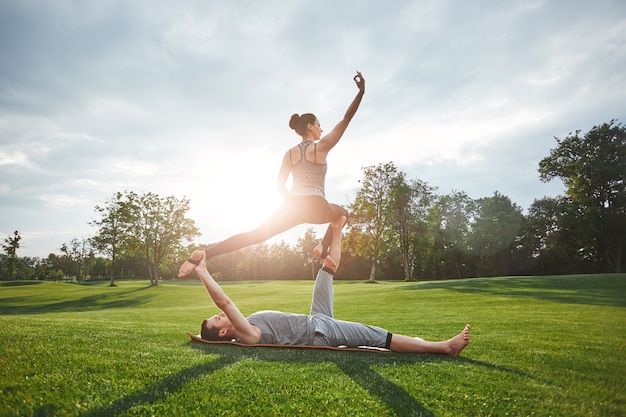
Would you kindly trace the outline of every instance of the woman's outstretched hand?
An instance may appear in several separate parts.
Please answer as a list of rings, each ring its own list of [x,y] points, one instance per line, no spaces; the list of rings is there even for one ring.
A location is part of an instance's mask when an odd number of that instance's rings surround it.
[[[365,89],[365,81],[361,73],[362,72],[357,71],[357,73],[353,78],[356,84],[360,91],[361,92],[363,93]]]

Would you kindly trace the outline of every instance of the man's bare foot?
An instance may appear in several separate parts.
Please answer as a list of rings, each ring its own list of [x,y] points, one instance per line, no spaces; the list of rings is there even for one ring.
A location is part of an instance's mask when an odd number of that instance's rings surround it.
[[[330,256],[326,256],[323,261],[323,267],[333,272],[333,273],[336,272],[337,267],[338,267],[336,263]]]
[[[469,344],[470,340],[470,332],[471,328],[469,324],[466,324],[464,330],[453,338],[448,341],[451,350],[450,353],[451,356],[458,356],[465,347]]]
[[[182,278],[187,276],[193,272],[196,269],[203,259],[205,255],[204,251],[196,250],[191,254],[190,258],[183,263],[179,269],[178,278]]]

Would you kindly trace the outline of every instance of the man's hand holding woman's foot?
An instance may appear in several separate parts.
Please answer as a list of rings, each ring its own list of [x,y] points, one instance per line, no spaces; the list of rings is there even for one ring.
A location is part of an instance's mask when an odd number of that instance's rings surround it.
[[[204,261],[205,256],[205,252],[201,250],[196,250],[191,254],[190,258],[185,261],[181,266],[178,273],[178,278],[182,278],[187,276],[194,272],[197,267]]]

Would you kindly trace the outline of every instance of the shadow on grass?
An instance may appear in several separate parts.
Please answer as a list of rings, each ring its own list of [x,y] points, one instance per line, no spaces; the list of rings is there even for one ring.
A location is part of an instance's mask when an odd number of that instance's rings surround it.
[[[101,294],[93,295],[76,299],[45,303],[35,305],[30,303],[29,297],[14,297],[2,299],[3,303],[0,307],[0,315],[16,315],[43,314],[65,312],[84,312],[118,308],[135,307],[148,302],[152,296],[143,294],[131,294],[138,290],[133,290],[129,292]]]
[[[454,281],[431,282],[407,286],[408,290],[444,289],[458,292],[520,298],[526,297],[561,303],[621,307],[626,307],[626,274],[606,274],[602,275],[575,275],[561,276],[477,278]]]
[[[8,287],[25,286],[29,286],[42,284],[45,282],[41,281],[23,280],[22,280],[19,280],[15,281],[0,281],[0,287]]]
[[[516,370],[459,357],[454,358],[436,355],[414,355],[372,352],[343,352],[324,350],[254,347],[247,347],[228,345],[210,345],[194,342],[189,342],[190,347],[212,355],[219,355],[218,359],[188,368],[176,374],[170,375],[143,390],[128,395],[107,406],[91,410],[82,415],[90,417],[113,415],[126,412],[134,407],[146,404],[156,403],[196,379],[205,377],[242,360],[251,358],[257,361],[299,364],[314,364],[333,363],[347,376],[373,396],[378,398],[398,415],[435,416],[432,412],[400,386],[386,379],[374,370],[375,366],[394,365],[409,365],[420,363],[453,361],[485,367],[502,372],[507,372],[528,378],[532,377]]]
[[[106,417],[122,413],[135,406],[143,404],[154,403],[164,398],[170,393],[174,392],[184,385],[196,379],[226,367],[235,362],[239,359],[223,355],[216,360],[194,366],[186,369],[176,374],[170,375],[158,382],[141,391],[125,396],[105,407],[93,409],[82,415],[85,416],[101,416]]]

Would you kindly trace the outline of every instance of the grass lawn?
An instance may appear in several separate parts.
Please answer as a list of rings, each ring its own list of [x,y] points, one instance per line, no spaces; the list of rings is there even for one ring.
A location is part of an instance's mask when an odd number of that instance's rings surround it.
[[[149,287],[146,281],[122,282],[115,288],[106,283],[78,284],[40,282],[0,282],[0,416],[105,416],[118,415],[157,416],[261,416],[280,415],[321,416],[325,415],[358,416],[418,415],[431,416],[626,416],[626,274],[546,277],[515,277],[415,283],[385,282],[374,284],[341,281],[335,282],[335,313],[338,318],[375,324],[394,332],[436,340],[446,339],[458,333],[468,321],[472,326],[472,341],[459,359],[430,355],[215,346],[189,342],[186,331],[198,332],[201,319],[216,312],[199,281],[166,282],[158,287]],[[223,284],[226,292],[234,299],[244,314],[267,308],[307,314],[313,281],[295,282],[251,282]]]

